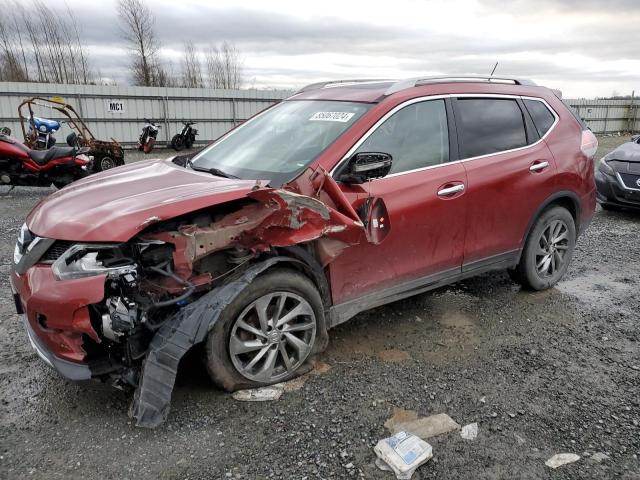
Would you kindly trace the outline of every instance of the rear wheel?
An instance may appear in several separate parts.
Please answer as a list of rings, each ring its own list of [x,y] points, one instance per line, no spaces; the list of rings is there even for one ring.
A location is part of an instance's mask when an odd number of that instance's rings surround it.
[[[144,145],[144,153],[148,154],[148,153],[152,152],[153,148],[154,148],[155,140],[154,138],[149,138],[145,144]]]
[[[93,171],[97,172],[104,171],[116,167],[118,164],[116,160],[109,156],[105,156],[96,161],[95,159],[93,166]]]
[[[520,261],[516,268],[508,272],[513,280],[527,288],[534,290],[542,290],[550,288],[557,283],[567,270],[575,247],[576,232],[574,219],[568,210],[562,207],[556,206],[545,211],[537,220],[527,239]]]
[[[311,360],[323,345],[326,337],[324,310],[320,296],[314,284],[300,273],[288,270],[274,270],[258,277],[227,307],[209,334],[206,344],[206,361],[210,376],[217,385],[229,391],[278,383],[295,377],[309,370]]]

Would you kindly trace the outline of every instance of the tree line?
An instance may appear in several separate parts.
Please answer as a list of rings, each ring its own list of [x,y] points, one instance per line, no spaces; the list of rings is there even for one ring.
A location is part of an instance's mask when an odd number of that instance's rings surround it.
[[[53,10],[42,0],[31,0],[30,4],[13,0],[6,5],[0,18],[0,81],[32,82],[74,84],[94,84],[103,82],[100,74],[91,63],[88,53],[84,45],[80,23],[68,6],[63,10]],[[131,84],[141,86],[164,86],[237,89],[243,85],[242,62],[238,51],[233,44],[226,42],[199,50],[191,39],[184,42],[179,69],[159,56],[162,45],[156,31],[156,18],[144,0],[119,0],[117,13],[119,21],[118,34],[125,44],[129,52],[129,75]]]

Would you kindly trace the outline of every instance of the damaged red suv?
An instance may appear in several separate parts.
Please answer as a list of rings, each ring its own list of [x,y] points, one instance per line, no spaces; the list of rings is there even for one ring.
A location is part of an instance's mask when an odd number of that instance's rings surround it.
[[[559,93],[520,79],[429,77],[398,81],[349,81],[315,84],[257,115],[194,156],[138,162],[83,179],[49,196],[33,209],[19,235],[11,279],[18,311],[23,316],[29,339],[41,358],[70,380],[99,379],[117,386],[136,388],[132,413],[139,425],[156,426],[166,417],[179,361],[194,346],[202,345],[208,370],[215,383],[228,390],[278,383],[307,371],[312,357],[327,345],[328,330],[365,310],[492,270],[507,269],[514,280],[535,291],[553,286],[566,272],[578,234],[587,227],[595,208],[593,156],[598,142],[562,102]]]

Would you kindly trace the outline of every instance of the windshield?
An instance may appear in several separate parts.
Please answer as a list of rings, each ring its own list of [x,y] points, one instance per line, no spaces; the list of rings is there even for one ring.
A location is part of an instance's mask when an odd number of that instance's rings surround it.
[[[293,100],[283,102],[260,114],[230,133],[196,156],[191,162],[192,168],[199,170],[209,170],[216,174],[223,174],[244,179],[269,180],[274,185],[279,185],[293,179],[366,112],[370,108],[371,104],[334,101]]]

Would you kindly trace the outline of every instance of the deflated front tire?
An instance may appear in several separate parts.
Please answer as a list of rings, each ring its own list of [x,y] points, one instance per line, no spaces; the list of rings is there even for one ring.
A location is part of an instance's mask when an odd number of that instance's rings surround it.
[[[269,271],[255,279],[225,310],[208,336],[206,343],[206,357],[207,369],[214,383],[227,391],[264,386],[282,382],[298,376],[309,371],[313,357],[327,345],[326,325],[321,297],[312,281],[298,272],[282,269]]]

